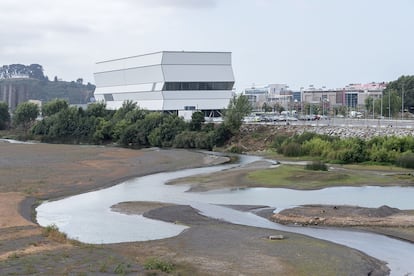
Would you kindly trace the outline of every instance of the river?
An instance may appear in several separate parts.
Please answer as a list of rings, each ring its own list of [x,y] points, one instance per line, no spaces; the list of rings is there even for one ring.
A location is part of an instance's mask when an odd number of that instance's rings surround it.
[[[124,201],[151,201],[190,205],[208,216],[222,219],[234,223],[299,233],[345,245],[360,250],[371,256],[387,262],[392,275],[406,275],[414,272],[414,244],[409,243],[375,234],[344,230],[301,227],[290,227],[274,223],[248,212],[243,212],[221,206],[226,204],[247,205],[267,205],[278,210],[304,204],[337,204],[357,205],[365,207],[378,207],[383,205],[403,209],[414,209],[414,187],[339,187],[310,191],[268,188],[226,189],[195,193],[186,192],[189,187],[185,185],[163,185],[167,181],[181,177],[203,173],[211,173],[230,168],[236,165],[222,165],[210,167],[182,170],[174,172],[154,174],[130,180],[109,188],[78,195],[55,201],[46,202],[37,207],[37,220],[40,225],[45,226],[54,224],[69,236],[83,242],[97,244],[151,240],[175,236],[182,232],[187,227],[144,218],[143,216],[121,214],[110,210],[110,206]],[[253,156],[243,156],[240,161],[242,165],[261,159]]]

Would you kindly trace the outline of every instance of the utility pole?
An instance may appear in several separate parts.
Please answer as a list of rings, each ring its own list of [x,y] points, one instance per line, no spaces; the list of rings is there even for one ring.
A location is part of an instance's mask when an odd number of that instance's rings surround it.
[[[389,113],[388,111],[389,115],[388,113],[389,117],[389,120],[391,120],[391,112],[390,105],[391,107],[390,102],[390,97],[391,91],[388,91],[388,99],[389,97],[388,101],[389,107],[388,105]]]
[[[374,98],[372,95],[372,119],[374,120],[375,119],[374,112],[374,101],[375,103]]]
[[[404,114],[404,82],[402,85],[402,106],[401,111],[402,109],[401,114],[401,120],[403,120]]]

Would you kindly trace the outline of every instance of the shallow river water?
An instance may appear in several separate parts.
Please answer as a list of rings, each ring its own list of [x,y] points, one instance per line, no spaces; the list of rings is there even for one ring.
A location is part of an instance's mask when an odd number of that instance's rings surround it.
[[[317,204],[356,205],[366,207],[378,207],[385,205],[402,209],[414,209],[414,187],[340,187],[311,191],[301,191],[285,189],[254,188],[242,189],[226,189],[195,193],[186,192],[189,187],[184,185],[163,185],[167,181],[181,177],[202,173],[213,173],[217,171],[227,169],[236,165],[224,165],[204,168],[190,169],[166,173],[159,173],[130,180],[109,188],[66,198],[56,201],[46,202],[37,207],[37,220],[40,225],[45,226],[54,224],[69,236],[83,242],[98,244],[159,239],[178,235],[187,227],[179,225],[148,219],[137,215],[126,215],[111,211],[109,206],[126,201],[152,201],[190,205],[199,210],[204,214],[211,217],[218,218],[234,223],[299,233],[345,245],[360,250],[371,256],[387,262],[392,275],[405,275],[414,274],[414,244],[405,242],[375,234],[344,230],[285,226],[274,223],[248,212],[243,212],[221,206],[218,204],[255,205],[265,205],[276,208],[277,210],[303,204]],[[258,157],[246,156],[241,158],[241,165],[258,160]]]

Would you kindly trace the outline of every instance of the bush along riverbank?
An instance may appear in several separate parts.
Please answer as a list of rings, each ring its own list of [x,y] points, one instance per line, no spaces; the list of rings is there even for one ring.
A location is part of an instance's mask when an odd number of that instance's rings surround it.
[[[347,164],[356,163],[361,163],[391,165],[395,165],[406,168],[414,169],[414,136],[405,133],[406,129],[401,132],[391,132],[386,135],[371,136],[363,137],[357,134],[362,131],[358,128],[346,130],[349,135],[343,136],[331,131],[332,127],[328,129],[318,127],[300,126],[275,126],[255,125],[253,126],[243,126],[238,135],[231,139],[231,150],[237,152],[272,152],[287,157],[291,157],[309,160],[318,160],[329,163]]]

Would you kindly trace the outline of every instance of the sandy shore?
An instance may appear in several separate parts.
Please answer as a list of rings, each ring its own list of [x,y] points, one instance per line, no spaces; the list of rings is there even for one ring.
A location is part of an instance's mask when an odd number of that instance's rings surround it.
[[[156,241],[107,245],[86,245],[67,240],[57,240],[50,236],[46,236],[43,230],[31,220],[33,204],[44,199],[54,199],[110,186],[130,178],[162,171],[167,171],[219,163],[226,160],[212,156],[207,156],[203,153],[180,150],[159,150],[153,149],[137,150],[91,146],[37,144],[18,144],[0,143],[0,270],[3,274],[26,275],[39,275],[116,274],[120,272],[127,275],[146,275],[144,264],[147,258],[167,259],[175,263],[176,273],[183,275],[310,275],[332,275],[334,271],[343,271],[343,275],[362,275],[374,272],[378,275],[387,275],[387,271],[380,262],[357,251],[331,243],[284,232],[287,238],[279,242],[266,240],[267,236],[279,233],[275,231],[229,224],[199,216],[196,211],[187,206],[177,206],[151,205],[132,207],[134,203],[126,203],[117,207],[123,209],[130,206],[130,213],[143,213],[154,218],[167,221],[179,221],[191,227],[177,237]],[[216,186],[225,187],[244,183],[245,169],[228,175]],[[204,188],[209,189],[208,182]]]

